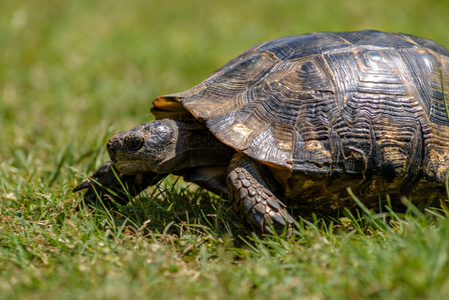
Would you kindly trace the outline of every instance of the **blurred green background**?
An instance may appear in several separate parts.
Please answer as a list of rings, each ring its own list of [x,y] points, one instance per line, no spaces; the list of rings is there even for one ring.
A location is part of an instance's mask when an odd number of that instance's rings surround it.
[[[115,132],[127,129],[150,119],[151,100],[158,95],[184,90],[198,83],[220,66],[254,44],[278,37],[317,31],[347,31],[369,29],[404,32],[429,38],[449,47],[449,2],[441,0],[384,0],[368,1],[346,0],[297,1],[277,0],[225,0],[192,1],[180,0],[153,1],[135,0],[131,1],[45,0],[10,0],[0,2],[0,162],[11,168],[9,172],[10,184],[6,183],[4,174],[3,190],[13,187],[14,178],[40,179],[55,175],[54,161],[64,148],[72,160],[66,160],[58,171],[57,182],[63,185],[70,177],[69,167],[81,168],[83,172],[88,172],[106,158],[103,148],[104,141]],[[21,170],[35,168],[33,172],[20,175]],[[95,164],[85,165],[96,156]]]

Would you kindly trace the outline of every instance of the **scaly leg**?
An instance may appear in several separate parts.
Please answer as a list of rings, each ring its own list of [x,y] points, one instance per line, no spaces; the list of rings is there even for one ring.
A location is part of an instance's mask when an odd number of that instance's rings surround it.
[[[290,231],[292,227],[293,220],[287,211],[285,206],[272,192],[268,187],[266,182],[263,178],[263,173],[268,171],[264,170],[264,166],[241,153],[238,153],[234,155],[228,168],[228,175],[227,179],[229,194],[229,199],[233,202],[233,206],[239,214],[241,218],[251,225],[257,231],[273,235],[272,228],[280,234],[286,227]]]

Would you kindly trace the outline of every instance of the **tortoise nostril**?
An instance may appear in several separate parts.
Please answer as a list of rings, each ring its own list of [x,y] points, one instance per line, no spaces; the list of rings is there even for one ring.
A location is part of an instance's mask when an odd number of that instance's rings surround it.
[[[123,144],[121,140],[115,140],[116,141],[113,141],[112,145],[114,146],[112,147],[118,148],[123,146]]]
[[[108,147],[112,149],[121,148],[123,146],[123,142],[119,139],[113,141],[109,141],[108,146]]]

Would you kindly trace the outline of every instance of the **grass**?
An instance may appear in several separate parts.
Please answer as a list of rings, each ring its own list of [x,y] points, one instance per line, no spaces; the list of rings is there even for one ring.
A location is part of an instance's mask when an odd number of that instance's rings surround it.
[[[252,45],[276,37],[307,32],[372,29],[405,32],[433,39],[448,47],[449,38],[446,14],[449,5],[443,1],[398,0],[360,1],[255,1],[121,1],[17,0],[0,2],[0,245],[0,287],[2,299],[126,299],[147,298],[180,299],[264,298],[294,299],[443,299],[449,293],[449,221],[443,209],[428,210],[423,213],[411,209],[403,215],[391,214],[387,227],[383,216],[366,212],[333,220],[318,218],[309,221],[301,220],[294,239],[274,237],[261,239],[252,235],[240,222],[226,202],[212,194],[171,178],[115,211],[99,208],[94,212],[83,210],[75,211],[82,195],[70,193],[73,187],[107,159],[104,144],[114,133],[150,120],[151,99],[159,95],[184,90],[199,82],[221,65]]]

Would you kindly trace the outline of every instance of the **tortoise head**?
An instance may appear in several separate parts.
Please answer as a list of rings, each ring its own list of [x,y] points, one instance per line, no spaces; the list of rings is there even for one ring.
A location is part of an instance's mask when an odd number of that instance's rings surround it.
[[[176,154],[176,142],[178,138],[178,127],[176,121],[169,119],[146,122],[130,130],[121,132],[111,138],[107,144],[107,149],[110,157],[114,165],[121,173],[129,175],[151,171],[157,173],[169,173],[170,163]]]

